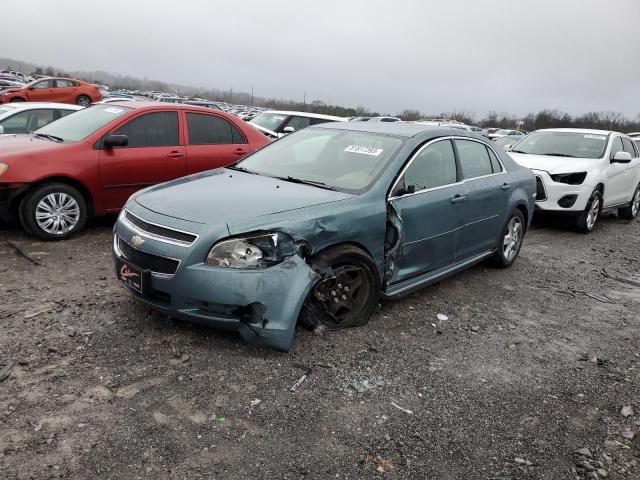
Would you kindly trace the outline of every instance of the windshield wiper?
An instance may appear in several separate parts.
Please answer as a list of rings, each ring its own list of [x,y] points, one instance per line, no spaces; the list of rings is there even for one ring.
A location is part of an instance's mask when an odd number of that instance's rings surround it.
[[[247,169],[246,168],[234,165],[231,165],[226,167],[228,169],[239,171],[250,174],[259,175],[258,173]]]
[[[577,158],[581,158],[574,155],[558,153],[542,153],[538,155],[553,156],[560,157]]]
[[[510,152],[517,153],[528,154],[528,152],[526,152],[519,150],[511,150],[507,153],[512,153]]]
[[[64,142],[63,138],[49,134],[38,133],[34,132],[33,135],[38,137],[41,138],[47,138],[47,139],[61,143]]]
[[[285,177],[275,177],[275,178],[293,183],[296,183],[309,185],[324,189],[335,191],[337,188],[330,186],[325,183],[317,181],[301,179],[290,176]]]

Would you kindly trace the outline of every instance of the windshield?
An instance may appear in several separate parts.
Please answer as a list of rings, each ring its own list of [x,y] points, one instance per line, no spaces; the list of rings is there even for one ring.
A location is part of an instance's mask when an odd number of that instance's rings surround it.
[[[286,179],[302,180],[353,193],[368,187],[382,171],[402,143],[400,138],[386,135],[352,131],[308,128],[282,138],[241,161],[235,166],[258,174]]]
[[[112,121],[123,115],[131,109],[127,107],[108,105],[97,105],[81,110],[74,112],[33,132],[37,134],[49,135],[60,138],[66,142],[78,141],[84,139]]]
[[[288,116],[284,114],[268,113],[261,113],[250,120],[250,122],[258,125],[263,128],[276,132],[288,117]]]
[[[603,157],[606,147],[608,139],[608,135],[604,134],[595,134],[572,132],[544,131],[538,131],[530,134],[520,142],[511,152],[530,154],[573,157],[580,158],[588,158],[595,159]]]

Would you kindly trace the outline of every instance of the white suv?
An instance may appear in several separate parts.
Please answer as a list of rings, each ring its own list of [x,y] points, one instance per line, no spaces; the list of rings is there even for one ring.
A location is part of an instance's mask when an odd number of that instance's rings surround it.
[[[637,216],[640,205],[640,157],[638,146],[626,135],[610,131],[577,129],[546,129],[533,132],[512,147],[509,152],[516,162],[533,170],[537,180],[536,208],[543,211],[573,213],[577,228],[584,233],[592,231],[602,210],[617,210],[621,218],[632,219]]]

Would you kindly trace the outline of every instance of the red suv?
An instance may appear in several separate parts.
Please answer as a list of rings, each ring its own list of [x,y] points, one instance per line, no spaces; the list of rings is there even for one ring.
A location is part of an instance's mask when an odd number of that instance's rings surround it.
[[[54,78],[50,77],[36,80],[20,88],[13,88],[0,92],[0,103],[5,103],[22,101],[39,102],[52,102],[76,104],[87,107],[103,98],[98,85],[92,84],[79,80],[67,78]]]
[[[43,127],[29,135],[0,135],[0,218],[17,215],[26,231],[44,240],[62,239],[82,229],[88,216],[96,216],[119,211],[131,194],[142,188],[190,174],[231,164],[271,141],[245,121],[223,112],[197,106],[125,101],[95,106],[76,112]]]

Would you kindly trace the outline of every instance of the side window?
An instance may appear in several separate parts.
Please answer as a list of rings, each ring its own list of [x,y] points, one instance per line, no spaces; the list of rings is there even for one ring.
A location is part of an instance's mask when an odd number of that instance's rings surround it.
[[[29,120],[28,127],[29,131],[33,131],[52,122],[54,119],[54,111],[50,109],[40,109],[38,110],[31,110],[31,116]]]
[[[238,128],[225,119],[215,115],[211,115],[194,113],[186,113],[189,140],[189,144],[194,145],[227,144],[242,144],[247,143],[243,135]]]
[[[624,151],[623,143],[622,142],[622,138],[618,136],[619,137],[615,137],[612,143],[611,151],[610,155],[610,159],[614,159],[613,158],[617,152]]]
[[[289,127],[293,127],[297,131],[301,129],[305,128],[310,125],[310,118],[306,117],[302,117],[292,116],[283,128]]]
[[[74,112],[76,110],[58,110],[58,118],[61,118],[66,116]]]
[[[637,155],[635,151],[633,143],[628,139],[626,138],[622,138],[623,145],[624,151],[630,153],[633,158],[637,157]]]
[[[463,177],[465,179],[470,179],[487,175],[492,174],[493,170],[487,149],[483,143],[467,140],[455,140],[456,145]]]
[[[55,88],[55,80],[44,80],[33,85],[34,90],[35,89],[40,89]]]
[[[493,173],[499,173],[503,171],[499,161],[492,149],[487,146],[484,147],[486,147],[489,154],[490,159]]]
[[[417,191],[456,183],[457,179],[456,169],[455,156],[452,144],[450,140],[442,140],[434,143],[426,147],[415,157],[405,173],[403,180],[405,189]]]
[[[0,126],[2,126],[5,134],[16,133],[28,133],[28,125],[31,114],[30,110],[29,111],[21,112],[14,115],[1,121],[0,122]]]
[[[178,145],[178,112],[155,112],[144,114],[133,119],[118,129],[114,134],[128,135],[128,147],[147,147],[170,146]]]
[[[320,118],[310,118],[310,123],[311,125],[315,125],[324,123],[331,122],[331,120],[324,119]]]
[[[60,80],[56,80],[57,87],[60,88],[68,88],[74,86],[72,82],[68,80],[62,80],[58,79]]]

